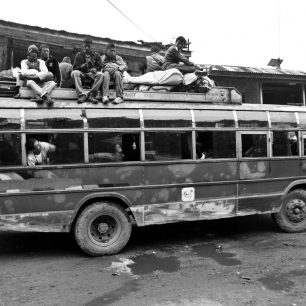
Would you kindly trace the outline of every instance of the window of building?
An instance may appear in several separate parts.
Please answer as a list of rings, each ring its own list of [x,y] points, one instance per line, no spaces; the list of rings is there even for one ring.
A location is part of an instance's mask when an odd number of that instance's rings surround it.
[[[21,165],[21,138],[19,134],[0,134],[0,166],[14,166]]]
[[[145,160],[155,161],[189,159],[191,159],[191,132],[146,132],[145,135]]]
[[[55,152],[47,152],[47,160],[45,160],[43,164],[64,164],[79,163],[84,162],[84,149],[83,134],[79,133],[50,133],[46,134],[27,134],[27,140],[33,138],[40,142],[43,142],[55,145],[56,149]]]
[[[93,133],[89,133],[88,145],[89,147],[89,162],[109,162],[132,161],[139,161],[140,159],[139,134],[135,133]]]
[[[302,85],[294,82],[286,83],[272,83],[268,82],[262,84],[262,90],[263,104],[269,104],[292,105],[303,105],[303,96]]]
[[[215,159],[220,158],[236,158],[236,137],[234,131],[204,131],[202,132],[198,132],[196,136],[196,151],[197,159],[204,159],[211,158]]]
[[[298,132],[290,131],[274,131],[273,134],[272,152],[273,156],[279,157],[282,156],[298,156],[299,152],[298,143]]]
[[[242,148],[242,157],[255,158],[263,157],[267,157],[267,135],[265,134],[242,134],[241,136]]]

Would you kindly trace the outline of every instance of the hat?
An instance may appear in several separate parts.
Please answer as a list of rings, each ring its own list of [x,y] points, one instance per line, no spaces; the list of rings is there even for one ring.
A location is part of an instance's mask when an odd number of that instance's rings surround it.
[[[89,44],[90,45],[93,43],[92,38],[90,36],[86,36],[83,41],[84,44],[87,45]]]
[[[36,51],[37,55],[38,54],[38,50],[37,46],[33,44],[34,45],[30,45],[28,48],[28,50],[27,54],[29,55],[31,52]]]

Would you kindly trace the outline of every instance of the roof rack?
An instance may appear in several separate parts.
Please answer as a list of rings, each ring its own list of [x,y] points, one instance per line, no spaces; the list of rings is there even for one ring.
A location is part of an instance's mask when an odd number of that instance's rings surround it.
[[[218,104],[242,104],[242,96],[240,92],[236,89],[232,87],[214,87],[205,93],[180,92],[144,91],[124,90],[124,100],[130,102],[134,101],[167,102],[184,102]],[[52,91],[51,95],[53,99],[68,100],[75,100],[78,98],[75,89],[57,88]],[[21,87],[19,93],[20,91],[20,98],[24,99],[28,99],[33,97],[32,91],[25,87]],[[115,99],[115,92],[111,90],[110,95],[110,99]]]

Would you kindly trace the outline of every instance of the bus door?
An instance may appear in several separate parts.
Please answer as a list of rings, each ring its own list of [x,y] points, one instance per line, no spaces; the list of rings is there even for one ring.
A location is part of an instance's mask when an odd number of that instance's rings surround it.
[[[270,156],[270,147],[269,143],[270,139],[269,131],[238,131],[239,176],[240,180],[238,186],[238,215],[259,213],[265,211],[269,211],[271,208],[271,199],[275,198],[273,186],[270,181],[270,161],[268,157]]]

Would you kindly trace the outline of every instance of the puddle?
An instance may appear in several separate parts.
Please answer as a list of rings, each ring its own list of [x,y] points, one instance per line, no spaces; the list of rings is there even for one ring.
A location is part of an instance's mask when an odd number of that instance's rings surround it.
[[[179,270],[180,268],[180,264],[178,260],[175,256],[165,257],[164,258],[158,257],[154,254],[144,254],[131,258],[134,262],[133,264],[129,265],[129,266],[132,271],[132,273],[137,275],[153,273],[155,271],[171,272],[175,272]]]
[[[278,274],[272,274],[258,279],[259,283],[260,282],[268,289],[276,291],[288,291],[295,285],[294,281],[290,280],[290,277],[302,276],[306,276],[306,271],[304,270],[295,270],[287,273],[276,275]]]
[[[140,288],[138,282],[134,280],[126,283],[121,287],[94,299],[84,305],[87,306],[104,306],[112,304],[115,302],[120,300],[129,294],[138,291]]]
[[[219,246],[212,244],[205,244],[207,245],[196,246],[192,247],[192,250],[198,255],[202,257],[211,258],[213,259],[220,264],[226,266],[230,266],[237,265],[241,264],[241,261],[231,257],[235,257],[235,254],[227,252],[224,252],[217,247]]]

